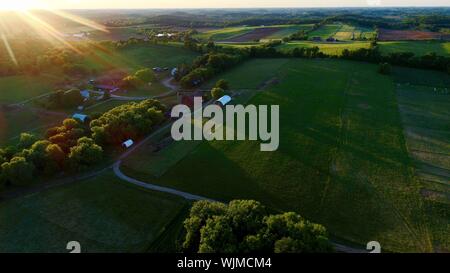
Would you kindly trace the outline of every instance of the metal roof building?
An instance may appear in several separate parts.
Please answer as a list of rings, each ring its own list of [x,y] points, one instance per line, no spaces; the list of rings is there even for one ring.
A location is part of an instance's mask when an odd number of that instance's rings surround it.
[[[220,106],[224,106],[228,104],[232,99],[229,95],[226,95],[222,97],[217,100],[216,103],[222,105]]]

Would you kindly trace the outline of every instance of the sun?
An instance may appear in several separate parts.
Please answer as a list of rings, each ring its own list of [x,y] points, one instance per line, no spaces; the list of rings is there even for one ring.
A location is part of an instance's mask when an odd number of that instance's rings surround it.
[[[4,10],[21,11],[33,9],[42,7],[41,6],[41,4],[39,0],[1,0],[0,3],[0,10]]]

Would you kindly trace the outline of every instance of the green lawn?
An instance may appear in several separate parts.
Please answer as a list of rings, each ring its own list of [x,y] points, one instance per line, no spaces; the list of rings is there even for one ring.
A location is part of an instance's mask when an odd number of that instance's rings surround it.
[[[396,251],[432,251],[432,242],[448,248],[448,242],[439,239],[434,232],[446,229],[442,221],[432,221],[427,217],[424,203],[420,194],[421,183],[414,174],[413,167],[406,148],[402,125],[396,101],[395,85],[391,77],[378,74],[376,65],[355,62],[332,60],[289,60],[279,64],[277,72],[260,68],[273,65],[274,60],[254,60],[226,74],[226,78],[231,79],[232,86],[240,83],[264,81],[275,73],[281,82],[265,92],[259,93],[251,100],[251,104],[280,104],[280,147],[278,151],[270,153],[259,152],[259,143],[248,141],[205,142],[160,177],[155,179],[152,172],[129,164],[122,169],[129,175],[163,185],[222,200],[241,198],[255,199],[276,210],[294,210],[315,222],[324,224],[334,237],[363,245],[372,240],[379,241],[385,250]],[[430,223],[441,225],[432,229]]]
[[[282,51],[289,51],[295,48],[311,48],[315,46],[319,47],[320,51],[326,54],[330,55],[334,55],[338,56],[341,55],[343,50],[347,49],[351,51],[357,50],[361,48],[370,48],[370,42],[350,42],[328,43],[324,42],[320,43],[308,41],[291,41],[293,42],[284,43],[276,48]]]
[[[0,203],[0,252],[67,252],[66,243],[73,240],[81,242],[82,252],[134,252],[153,251],[152,244],[166,236],[165,231],[167,225],[172,226],[169,230],[174,230],[174,225],[180,227],[182,219],[180,214],[187,204],[183,199],[159,193],[147,191],[126,184],[118,180],[112,173],[108,172],[96,178],[64,186],[57,187],[46,191],[17,199]],[[176,234],[171,234],[171,240],[166,240],[165,250],[173,250]],[[158,250],[163,252],[162,246],[158,243]]]
[[[411,52],[418,56],[422,56],[433,52],[438,55],[445,56],[450,56],[450,42],[428,41],[393,41],[391,42],[379,42],[379,47],[382,53],[385,54],[400,52]]]

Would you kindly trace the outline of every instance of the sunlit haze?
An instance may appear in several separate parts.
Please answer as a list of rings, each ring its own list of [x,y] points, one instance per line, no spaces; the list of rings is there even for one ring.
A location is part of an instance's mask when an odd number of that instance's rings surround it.
[[[239,8],[262,7],[353,7],[376,6],[449,6],[449,0],[434,0],[430,1],[422,0],[331,0],[325,1],[295,0],[250,0],[246,1],[234,0],[212,1],[206,0],[193,0],[189,1],[179,0],[168,0],[164,1],[150,0],[130,0],[126,1],[120,0],[98,0],[94,1],[90,0],[24,0],[18,1],[2,0],[0,4],[0,9],[5,10],[18,10],[42,8],[65,9],[119,9],[123,8],[130,9],[159,8]]]

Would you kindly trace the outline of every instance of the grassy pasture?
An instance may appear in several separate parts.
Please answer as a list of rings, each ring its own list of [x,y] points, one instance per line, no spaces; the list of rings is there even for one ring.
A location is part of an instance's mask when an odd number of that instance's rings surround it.
[[[351,51],[360,49],[361,48],[370,48],[370,42],[350,42],[328,43],[319,43],[308,41],[291,41],[293,42],[284,43],[276,48],[282,51],[289,51],[295,48],[310,48],[316,46],[323,52],[330,55],[334,55],[338,56],[341,55],[343,50],[347,49]]]
[[[310,39],[313,37],[321,37],[322,39],[326,39],[330,37],[332,37],[341,29],[342,25],[338,24],[327,24],[329,25],[324,25],[317,29],[309,33],[308,35]]]
[[[91,69],[95,69],[99,71],[111,69],[122,69],[132,71],[145,67],[149,67],[149,68],[157,66],[162,67],[173,67],[183,62],[190,63],[198,54],[178,46],[166,45],[137,45],[135,46],[131,46],[121,50],[96,50],[86,58],[85,65]]]
[[[20,109],[9,111],[0,109],[0,145],[4,145],[12,143],[16,143],[21,133],[26,132],[31,133],[37,136],[41,136],[45,132],[48,127],[55,125],[61,122],[65,117],[64,115],[58,116],[44,113],[40,113],[36,111],[25,108],[26,109]]]
[[[342,26],[339,30],[333,37],[339,40],[349,40],[363,38],[365,37],[367,39],[373,38],[374,34],[374,31],[368,28],[359,27],[355,26],[347,25],[342,25]]]
[[[263,28],[280,28],[280,30],[267,36],[263,38],[268,40],[273,39],[281,39],[302,30],[306,31],[311,29],[313,25],[307,24],[303,25],[277,25],[265,26],[249,27],[245,26],[237,27],[231,27],[220,29],[211,30],[198,34],[194,37],[205,40],[222,41],[228,40],[251,32],[256,29]]]
[[[417,56],[421,56],[425,55],[429,53],[435,53],[442,56],[450,56],[450,42],[428,41],[391,41],[387,42],[378,42],[380,50],[383,54],[386,54],[398,52],[412,52]]]
[[[17,103],[28,99],[34,97],[53,91],[53,85],[58,82],[61,78],[44,75],[38,76],[21,76],[0,77],[0,104],[6,103],[7,104],[13,103]]]
[[[450,224],[450,146],[449,142],[450,136],[450,102],[449,89],[445,87],[436,87],[420,85],[397,84],[397,97],[404,128],[408,150],[416,168],[416,173],[422,183],[421,193],[425,201],[426,214],[430,222],[430,227],[436,251],[450,251],[450,238],[448,235]],[[420,72],[415,75],[421,77]]]
[[[281,82],[251,99],[251,104],[280,104],[280,147],[278,151],[270,153],[259,152],[259,143],[250,141],[205,142],[157,179],[153,172],[129,163],[123,169],[126,173],[137,178],[221,200],[240,198],[256,199],[275,209],[296,211],[313,221],[324,224],[333,236],[363,245],[370,240],[379,240],[385,250],[398,251],[432,251],[430,232],[445,228],[438,220],[439,227],[430,231],[420,192],[420,181],[415,177],[410,159],[406,148],[402,125],[397,107],[394,84],[391,77],[378,75],[376,65],[346,61],[328,60],[289,60],[279,64],[275,74]],[[253,60],[229,72],[223,77],[230,80],[232,86],[252,83],[255,87],[274,76],[274,69],[265,71],[260,67],[272,66],[275,60]],[[240,75],[247,70],[245,79]],[[440,244],[447,245],[447,241],[439,241]]]
[[[282,27],[282,29],[275,33],[265,38],[266,39],[281,39],[285,37],[287,37],[301,30],[308,31],[312,28],[312,25],[307,24],[305,25],[293,25],[279,26],[277,27]]]
[[[0,252],[67,252],[65,243],[75,240],[81,242],[82,252],[134,252],[153,251],[152,246],[154,242],[165,236],[166,226],[171,225],[180,226],[182,220],[179,214],[187,204],[183,199],[159,193],[147,191],[129,186],[115,178],[114,174],[107,172],[95,178],[69,185],[58,187],[36,194],[0,203]],[[165,248],[174,251],[174,242],[177,234],[169,234],[172,239],[167,241]],[[158,246],[160,252],[165,250]]]
[[[269,78],[278,75],[277,71],[289,60],[283,59],[253,59],[220,75],[207,82],[205,85],[206,88],[210,88],[214,86],[216,82],[220,79],[225,79],[229,82],[232,89],[258,89],[265,81],[271,79]],[[245,77],[241,76],[245,74]]]
[[[227,28],[217,29],[207,31],[196,35],[194,36],[197,38],[205,40],[211,40],[218,41],[225,40],[238,36],[251,32],[254,28],[250,27],[231,27]]]

